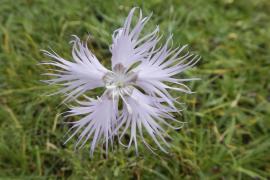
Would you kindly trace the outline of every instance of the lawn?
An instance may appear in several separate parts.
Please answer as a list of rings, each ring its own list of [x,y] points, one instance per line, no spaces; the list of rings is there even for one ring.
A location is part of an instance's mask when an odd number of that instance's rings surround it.
[[[167,0],[127,1],[113,0],[109,1],[89,0],[74,1],[60,0],[0,0],[0,179],[140,179],[270,179],[270,0]],[[184,77],[198,77],[202,80],[187,83],[196,94],[173,93],[185,103],[185,111],[177,119],[188,122],[180,131],[168,129],[168,133],[174,138],[170,141],[171,147],[168,154],[156,150],[157,155],[153,154],[139,141],[139,155],[136,156],[134,147],[128,150],[116,143],[113,151],[109,151],[107,159],[102,148],[98,147],[93,157],[89,157],[89,145],[79,151],[74,151],[74,140],[63,146],[68,127],[62,122],[75,119],[64,119],[61,113],[68,110],[69,105],[61,104],[63,96],[46,96],[60,88],[56,86],[49,86],[39,81],[47,77],[40,75],[46,72],[45,67],[37,64],[47,58],[39,50],[51,48],[67,59],[71,59],[71,35],[76,34],[85,41],[89,33],[91,36],[88,45],[102,63],[110,66],[111,55],[108,48],[112,41],[111,36],[112,32],[121,26],[130,9],[135,6],[142,8],[144,16],[154,12],[146,28],[153,29],[158,23],[164,38],[173,32],[174,38],[174,46],[189,44],[189,49],[203,57],[195,68],[184,73]],[[99,90],[91,92],[95,97]]]

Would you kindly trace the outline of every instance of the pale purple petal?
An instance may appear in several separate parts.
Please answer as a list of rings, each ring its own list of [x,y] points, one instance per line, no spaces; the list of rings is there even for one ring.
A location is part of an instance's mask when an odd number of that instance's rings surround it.
[[[141,32],[145,25],[151,17],[142,17],[142,13],[140,10],[140,15],[138,20],[132,29],[132,19],[136,8],[133,8],[130,12],[123,26],[114,32],[113,37],[113,42],[111,46],[111,50],[112,56],[111,60],[113,69],[116,64],[122,64],[128,69],[131,65],[137,62],[143,61],[149,54],[151,50],[156,44],[158,40],[158,34],[159,30],[158,26],[153,32],[141,37]]]
[[[80,148],[84,146],[87,141],[91,141],[90,152],[92,156],[95,149],[100,140],[102,144],[105,144],[106,154],[108,151],[108,144],[113,142],[112,132],[114,131],[114,124],[118,115],[118,100],[114,101],[105,96],[104,96],[96,100],[89,98],[87,98],[88,101],[83,102],[77,101],[81,105],[78,107],[74,107],[68,112],[70,116],[85,115],[80,121],[71,122],[72,126],[73,134],[67,139],[65,143],[71,139],[71,138],[77,134],[80,134],[76,143],[75,148],[79,147]]]
[[[73,62],[64,59],[54,52],[51,53],[47,51],[44,51],[44,54],[48,56],[54,60],[51,62],[46,62],[41,64],[51,65],[58,68],[54,70],[53,69],[54,73],[46,73],[45,75],[51,76],[54,78],[49,80],[45,80],[46,83],[53,84],[58,84],[64,87],[56,93],[63,93],[67,95],[66,101],[75,98],[89,90],[99,87],[103,87],[104,85],[103,78],[106,73],[109,72],[97,59],[89,50],[86,43],[82,43],[76,36],[72,42],[73,44],[73,48],[72,52]]]
[[[149,55],[148,59],[143,62],[132,71],[137,72],[137,78],[136,85],[143,89],[147,93],[150,95],[160,97],[164,99],[171,107],[175,108],[173,104],[176,100],[169,94],[168,90],[173,90],[186,93],[192,93],[189,87],[182,83],[186,81],[196,80],[196,78],[186,79],[182,79],[177,76],[184,71],[194,66],[199,60],[199,56],[194,55],[188,52],[183,52],[186,46],[181,47],[174,49],[169,48],[169,43],[172,37],[169,37],[165,45],[153,54]]]
[[[162,124],[172,127],[165,119],[173,121],[177,121],[170,113],[175,111],[169,107],[162,104],[165,101],[161,98],[158,98],[146,95],[136,89],[134,89],[132,93],[129,97],[125,97],[125,101],[123,110],[121,116],[119,120],[119,127],[124,127],[120,136],[120,142],[123,135],[127,133],[128,129],[130,129],[130,140],[128,146],[129,148],[133,142],[138,153],[137,146],[137,131],[139,131],[140,136],[142,140],[147,147],[151,149],[149,144],[146,141],[143,134],[143,131],[147,132],[147,133],[153,140],[162,151],[167,152],[165,148],[159,143],[160,139],[164,145],[169,146],[164,137],[168,136],[162,126]]]

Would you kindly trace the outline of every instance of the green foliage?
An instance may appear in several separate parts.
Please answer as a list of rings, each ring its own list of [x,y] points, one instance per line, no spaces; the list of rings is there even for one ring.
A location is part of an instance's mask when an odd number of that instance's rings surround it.
[[[156,179],[265,179],[270,178],[270,49],[270,0],[264,0],[188,0],[171,0],[127,1],[113,0],[109,1],[89,0],[74,1],[60,0],[0,0],[0,179]],[[73,143],[62,145],[67,128],[63,123],[64,119],[60,113],[68,109],[65,105],[60,105],[62,96],[45,96],[58,88],[45,85],[39,81],[44,78],[41,74],[45,72],[45,67],[36,65],[45,58],[39,50],[52,48],[62,56],[71,59],[69,40],[74,33],[85,40],[89,32],[92,36],[89,42],[89,47],[103,63],[109,65],[110,59],[109,47],[112,32],[121,25],[128,12],[134,6],[142,7],[145,16],[153,11],[152,21],[146,26],[150,29],[159,24],[164,36],[174,33],[174,45],[190,44],[191,49],[203,57],[196,68],[186,73],[186,77],[200,77],[202,81],[197,81],[189,84],[196,94],[189,95],[177,94],[186,104],[186,108],[179,120],[189,122],[179,131],[168,130],[172,137],[170,154],[159,153],[155,156],[141,143],[139,147],[140,156],[136,156],[133,148],[129,150],[116,145],[106,158],[102,148],[98,148],[93,158],[89,157],[88,146],[77,152],[73,152]]]

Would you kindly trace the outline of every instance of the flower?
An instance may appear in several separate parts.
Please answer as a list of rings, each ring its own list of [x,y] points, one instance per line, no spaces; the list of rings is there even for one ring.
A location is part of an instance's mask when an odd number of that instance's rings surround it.
[[[87,141],[91,141],[90,152],[92,156],[98,142],[104,144],[107,154],[109,145],[113,145],[114,137],[118,137],[119,143],[129,148],[133,143],[137,153],[137,137],[141,137],[142,142],[152,151],[152,147],[147,142],[143,135],[146,133],[151,137],[153,141],[162,151],[167,152],[164,146],[169,146],[165,137],[168,137],[163,126],[168,126],[174,128],[178,128],[171,125],[170,122],[180,122],[172,114],[179,111],[174,104],[178,103],[177,98],[172,97],[169,91],[172,90],[191,94],[191,90],[183,83],[197,78],[183,79],[179,78],[179,74],[192,67],[199,61],[199,57],[184,50],[187,45],[173,49],[170,45],[173,37],[171,35],[163,46],[158,46],[161,40],[158,27],[153,31],[143,36],[141,32],[150,17],[142,17],[141,9],[139,17],[134,26],[132,26],[133,18],[136,8],[133,8],[130,12],[122,27],[116,30],[112,35],[113,42],[110,48],[112,55],[111,62],[112,66],[112,70],[105,68],[88,48],[86,42],[81,42],[79,38],[74,36],[72,53],[73,61],[69,61],[64,59],[54,52],[43,51],[48,56],[54,61],[42,63],[56,67],[53,73],[47,73],[45,74],[54,78],[44,81],[50,84],[58,84],[64,86],[56,94],[61,93],[66,95],[65,102],[67,102],[75,100],[79,105],[78,107],[72,107],[68,112],[68,116],[74,116],[83,115],[84,117],[78,121],[70,122],[72,134],[66,141],[67,142],[79,132],[79,136],[75,147],[82,148]],[[104,93],[96,99],[85,96],[85,101],[77,100],[88,91],[99,87],[104,87]],[[122,139],[130,130],[130,137],[128,145],[123,144]]]

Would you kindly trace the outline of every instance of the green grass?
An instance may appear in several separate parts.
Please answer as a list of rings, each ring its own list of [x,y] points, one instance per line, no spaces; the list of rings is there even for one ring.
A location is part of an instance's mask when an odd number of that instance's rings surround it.
[[[270,179],[270,13],[270,0],[265,0],[174,0],[125,1],[115,0],[110,1],[88,0],[78,1],[54,0],[0,0],[0,179],[162,179]],[[159,152],[157,156],[152,154],[140,142],[139,149],[140,155],[136,158],[134,149],[128,150],[116,145],[114,151],[110,152],[107,159],[104,155],[104,151],[98,148],[91,160],[87,147],[77,152],[73,151],[73,141],[65,146],[62,145],[67,127],[63,125],[63,117],[59,114],[67,109],[65,105],[59,106],[63,96],[46,96],[46,94],[55,91],[58,87],[49,87],[38,80],[45,78],[39,75],[45,72],[45,67],[36,65],[45,58],[39,50],[51,48],[66,58],[71,58],[69,41],[73,33],[84,39],[90,33],[93,37],[89,43],[91,49],[103,63],[109,65],[110,55],[108,48],[111,42],[111,33],[121,25],[128,12],[134,6],[142,7],[144,15],[154,13],[150,23],[146,26],[150,29],[159,24],[164,36],[174,33],[174,44],[190,44],[191,49],[203,57],[196,68],[186,73],[186,77],[199,77],[203,80],[190,83],[190,87],[198,93],[190,95],[178,94],[186,104],[186,110],[179,119],[189,122],[181,131],[168,130],[172,137],[170,154]]]

